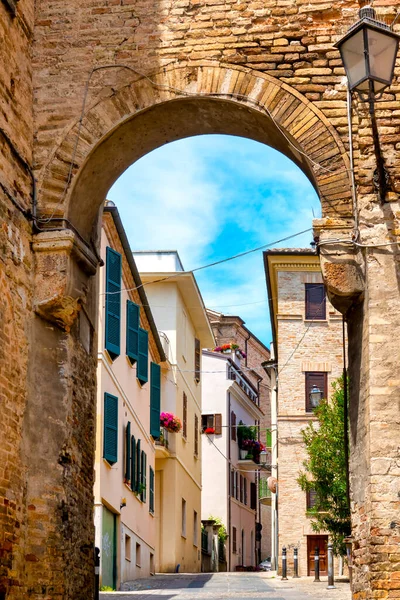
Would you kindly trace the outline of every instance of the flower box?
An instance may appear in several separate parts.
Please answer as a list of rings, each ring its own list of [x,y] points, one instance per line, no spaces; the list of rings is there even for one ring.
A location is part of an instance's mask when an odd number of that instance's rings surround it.
[[[171,413],[162,412],[160,416],[160,425],[165,428],[169,432],[174,433],[178,433],[182,427],[182,423],[180,419]]]

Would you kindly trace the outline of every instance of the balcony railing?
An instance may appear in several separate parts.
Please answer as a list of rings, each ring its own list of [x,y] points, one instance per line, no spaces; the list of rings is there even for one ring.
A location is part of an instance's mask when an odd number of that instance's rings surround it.
[[[158,446],[162,446],[167,449],[168,449],[169,446],[168,433],[167,429],[161,426],[160,431],[160,436],[159,438],[155,440],[155,445]]]
[[[207,554],[209,553],[208,548],[208,536],[207,531],[202,529],[201,534],[201,546],[202,552],[206,553]]]
[[[266,504],[270,506],[272,498],[272,494],[269,488],[267,483],[267,479],[260,479],[259,484],[259,499],[262,504]]]
[[[230,361],[228,368],[228,378],[231,380],[236,381],[248,397],[255,405],[259,406],[259,396],[258,392],[254,386],[250,382],[241,372],[239,368]]]

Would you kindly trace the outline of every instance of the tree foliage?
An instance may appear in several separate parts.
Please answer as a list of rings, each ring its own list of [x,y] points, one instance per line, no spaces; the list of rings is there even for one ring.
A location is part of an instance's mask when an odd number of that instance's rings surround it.
[[[312,519],[312,527],[315,532],[327,531],[331,536],[335,554],[345,554],[344,538],[351,534],[350,513],[347,501],[346,488],[346,465],[344,449],[344,406],[343,377],[332,384],[334,389],[331,400],[321,402],[314,412],[318,421],[309,424],[302,432],[303,439],[305,444],[308,457],[303,463],[304,471],[301,471],[297,481],[302,489],[307,492],[315,491],[315,506],[308,511]]]

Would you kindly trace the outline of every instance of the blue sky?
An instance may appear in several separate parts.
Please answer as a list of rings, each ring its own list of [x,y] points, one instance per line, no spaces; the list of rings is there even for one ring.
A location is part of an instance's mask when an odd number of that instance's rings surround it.
[[[118,207],[132,250],[177,249],[186,271],[274,241],[310,227],[313,216],[320,217],[320,202],[309,180],[290,160],[268,146],[242,138],[219,135],[191,137],[158,148],[135,163],[120,177],[110,190],[107,197]],[[206,306],[227,314],[239,315],[254,334],[269,347],[271,332],[262,255],[260,251],[244,257],[199,272],[196,276]],[[310,232],[277,246],[286,247],[309,247],[312,237]]]

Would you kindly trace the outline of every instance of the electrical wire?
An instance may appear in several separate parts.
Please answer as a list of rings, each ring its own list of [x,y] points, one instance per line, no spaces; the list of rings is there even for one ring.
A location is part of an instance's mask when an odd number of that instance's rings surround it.
[[[102,296],[119,294],[122,292],[134,291],[147,285],[158,283],[183,275],[192,274],[199,271],[239,258],[286,241],[292,239],[310,231],[312,231],[312,228],[308,228],[304,230],[291,235],[247,251],[242,252],[238,254],[196,268],[189,271],[178,271],[168,276],[152,281],[144,282],[138,286],[130,288],[124,288],[115,292],[104,292],[99,295]]]

